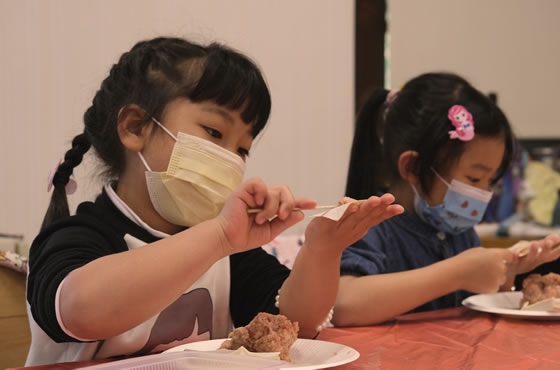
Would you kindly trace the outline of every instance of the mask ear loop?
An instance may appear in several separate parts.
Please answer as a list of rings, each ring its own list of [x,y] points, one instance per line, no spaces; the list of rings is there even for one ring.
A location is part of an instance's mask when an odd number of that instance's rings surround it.
[[[156,119],[154,117],[150,117],[150,119],[154,122],[163,130],[171,137],[176,141],[178,141],[177,137],[162,124]]]
[[[150,119],[155,123],[177,143],[178,140],[175,135],[156,119],[150,115]],[[147,162],[141,153],[142,152],[137,152],[139,157],[147,170],[152,171],[150,167],[147,163]]]
[[[146,170],[151,172],[152,171],[150,167],[147,163],[145,159],[141,153],[142,152],[137,152],[138,155],[143,164],[146,169]]]
[[[439,179],[449,188],[451,187],[451,184],[446,181],[433,167],[430,167],[430,168]]]

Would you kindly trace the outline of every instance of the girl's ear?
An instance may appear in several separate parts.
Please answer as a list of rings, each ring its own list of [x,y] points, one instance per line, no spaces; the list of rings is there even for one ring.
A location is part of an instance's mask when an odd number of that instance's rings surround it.
[[[399,157],[398,162],[398,170],[401,177],[403,179],[411,184],[416,185],[419,183],[419,178],[418,174],[416,170],[416,162],[418,158],[418,152],[411,150],[403,152]]]
[[[121,142],[125,148],[131,151],[138,152],[142,151],[146,140],[150,125],[146,125],[146,113],[142,108],[134,104],[130,104],[123,107],[119,112],[117,118],[117,130]]]

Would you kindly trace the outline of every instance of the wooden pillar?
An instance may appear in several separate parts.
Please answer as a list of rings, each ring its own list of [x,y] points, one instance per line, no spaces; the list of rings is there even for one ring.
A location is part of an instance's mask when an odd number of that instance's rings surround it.
[[[386,24],[385,16],[386,10],[386,0],[355,0],[355,107],[355,111],[357,112],[373,88],[384,86],[384,56]]]

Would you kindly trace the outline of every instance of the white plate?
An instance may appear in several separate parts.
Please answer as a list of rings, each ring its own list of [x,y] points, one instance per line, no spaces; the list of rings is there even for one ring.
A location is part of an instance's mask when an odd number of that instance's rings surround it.
[[[297,339],[290,351],[291,364],[284,368],[308,370],[327,368],[344,364],[354,361],[360,356],[359,352],[352,348],[341,344],[330,342],[317,340],[303,339]],[[212,340],[189,343],[168,349],[166,352],[177,352],[186,350],[209,351],[217,350],[225,339]]]
[[[467,298],[462,301],[463,306],[467,307],[474,310],[502,315],[505,316],[524,319],[551,320],[560,320],[560,312],[535,311],[529,310],[519,310],[520,302],[523,296],[523,292],[500,292],[498,293],[473,295]]]

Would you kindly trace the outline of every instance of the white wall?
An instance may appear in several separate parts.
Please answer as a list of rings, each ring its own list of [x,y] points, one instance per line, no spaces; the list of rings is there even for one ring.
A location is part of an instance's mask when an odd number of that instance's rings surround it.
[[[353,44],[354,15],[353,1],[325,0],[87,0],[0,0],[0,43],[1,47],[0,90],[0,167],[2,174],[0,188],[0,232],[22,233],[29,243],[38,230],[50,197],[46,190],[48,173],[68,148],[72,138],[82,130],[82,115],[112,63],[138,40],[163,34],[184,36],[201,42],[222,41],[248,54],[261,66],[269,83],[273,99],[272,116],[265,133],[254,146],[248,166],[248,176],[260,175],[267,183],[287,183],[296,195],[316,198],[321,203],[334,203],[343,193],[352,133],[353,109]],[[95,176],[95,166],[89,161],[75,171],[80,190],[71,197],[72,209],[82,199],[91,199],[100,185],[87,183],[88,176]],[[302,232],[304,226],[296,226],[291,233]]]
[[[396,87],[418,74],[429,71],[440,70],[454,71],[464,76],[483,92],[496,91],[501,106],[510,120],[518,136],[527,138],[544,137],[560,137],[560,128],[556,113],[560,96],[560,23],[558,19],[560,12],[560,0],[392,0],[389,6],[389,28],[391,35],[391,86]]]

